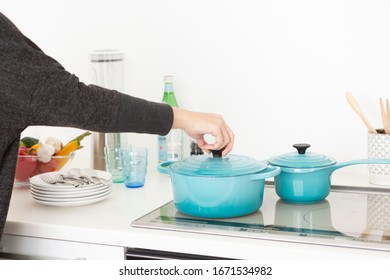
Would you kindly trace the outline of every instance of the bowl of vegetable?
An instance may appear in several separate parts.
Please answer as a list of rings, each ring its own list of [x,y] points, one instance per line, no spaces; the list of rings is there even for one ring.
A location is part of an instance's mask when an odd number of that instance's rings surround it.
[[[85,137],[91,134],[89,131],[69,141],[65,146],[59,139],[53,137],[49,137],[44,141],[31,137],[23,137],[20,142],[15,174],[14,185],[19,186],[28,185],[30,184],[29,179],[34,176],[44,173],[56,171],[65,170],[69,167],[75,155],[75,151],[81,148],[80,142]]]
[[[17,163],[16,167],[14,184],[19,185],[29,185],[29,179],[34,176],[39,174],[48,172],[57,171],[64,169],[69,165],[74,157],[75,153],[71,153],[70,155],[66,156],[52,156],[48,162],[42,161],[44,158],[34,155],[18,155]]]

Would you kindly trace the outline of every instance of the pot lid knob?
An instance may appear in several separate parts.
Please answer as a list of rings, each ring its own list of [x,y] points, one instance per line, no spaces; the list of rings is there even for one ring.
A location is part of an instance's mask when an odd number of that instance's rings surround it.
[[[222,150],[211,150],[211,151],[213,158],[221,158],[222,156]]]
[[[218,150],[211,150],[211,152],[213,156],[213,158],[222,158],[222,153],[225,148],[224,146],[222,149]]]
[[[305,154],[306,150],[311,146],[310,144],[300,143],[298,144],[294,144],[293,147],[297,149],[299,155],[300,154]]]

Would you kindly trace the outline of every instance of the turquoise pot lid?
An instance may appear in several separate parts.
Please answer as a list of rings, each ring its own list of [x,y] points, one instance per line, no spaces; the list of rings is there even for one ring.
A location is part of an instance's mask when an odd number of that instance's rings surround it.
[[[311,146],[308,144],[296,144],[292,146],[297,149],[297,151],[280,155],[269,159],[269,163],[274,166],[294,168],[314,168],[325,167],[330,166],[336,164],[336,161],[332,158],[322,154],[310,152],[306,152],[306,149]]]
[[[215,158],[211,155],[194,155],[180,161],[172,163],[169,167],[171,172],[192,176],[204,176],[227,177],[245,175],[256,173],[265,169],[269,164],[265,161],[259,161],[249,157],[230,154],[224,157],[219,158]]]

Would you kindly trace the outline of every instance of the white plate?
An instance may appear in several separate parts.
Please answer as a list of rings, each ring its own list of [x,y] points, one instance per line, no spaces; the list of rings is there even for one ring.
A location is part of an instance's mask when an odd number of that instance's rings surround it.
[[[97,189],[106,188],[110,188],[113,186],[111,185],[102,185],[104,184],[96,185],[86,185],[78,187],[58,185],[54,185],[49,188],[47,187],[30,184],[30,188],[35,190],[36,191],[50,193],[60,193],[58,194],[65,193],[80,193],[84,192],[93,191]],[[60,187],[60,188],[57,187],[61,186]]]
[[[53,203],[64,204],[81,202],[92,201],[90,200],[95,201],[95,200],[103,197],[104,198],[111,194],[111,189],[102,193],[94,195],[87,197],[67,198],[49,198],[38,196],[32,194],[33,199],[41,203]]]
[[[36,186],[43,188],[43,187],[47,188],[51,190],[53,189],[57,190],[62,189],[60,190],[76,188],[73,185],[69,184],[52,184],[46,183],[43,181],[41,177],[44,174],[39,174],[30,178],[30,183]],[[108,181],[112,181],[112,177],[111,173],[99,170],[96,170],[97,174],[97,176],[103,178],[103,179]],[[102,185],[101,183],[96,183],[98,184],[90,184],[82,186],[78,188],[84,187],[83,188],[91,186]],[[55,172],[50,172],[53,173],[57,173]]]
[[[112,185],[101,185],[91,188],[74,188],[67,190],[56,190],[56,191],[45,189],[47,188],[43,188],[31,184],[30,186],[30,190],[38,193],[50,195],[60,195],[75,194],[79,193],[81,194],[85,193],[89,193],[97,191],[104,189],[108,189],[112,188]]]
[[[41,204],[52,206],[60,206],[64,207],[75,206],[80,206],[95,203],[101,201],[105,199],[110,195],[108,194],[106,195],[95,198],[91,198],[83,200],[76,201],[72,201],[64,202],[63,201],[59,202],[53,202],[41,200],[33,198],[36,201]]]
[[[64,192],[52,192],[42,191],[35,189],[32,187],[30,187],[30,191],[32,195],[38,196],[44,198],[72,198],[83,197],[87,197],[103,193],[109,190],[111,190],[111,188],[106,186],[102,186],[102,187],[91,190],[82,191]]]
[[[104,192],[91,195],[87,197],[73,197],[69,198],[65,197],[46,197],[32,193],[31,194],[33,198],[41,200],[55,202],[59,202],[64,201],[62,202],[72,201],[76,201],[81,200],[90,199],[105,195],[109,194],[113,190],[109,189],[105,191]]]

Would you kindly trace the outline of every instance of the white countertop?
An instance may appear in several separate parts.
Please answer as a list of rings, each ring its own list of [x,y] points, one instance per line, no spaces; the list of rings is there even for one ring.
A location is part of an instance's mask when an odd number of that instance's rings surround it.
[[[131,222],[172,200],[172,190],[169,176],[158,172],[153,168],[149,168],[146,183],[144,187],[136,189],[130,189],[121,184],[114,185],[113,193],[106,199],[94,204],[70,207],[57,207],[42,205],[32,199],[28,188],[15,186],[4,233],[10,236],[22,236],[96,244],[124,247],[131,247],[232,258],[253,259],[330,259],[390,259],[390,253],[378,251],[284,242],[212,235],[195,233],[177,232],[153,229],[131,228]],[[334,174],[331,181],[335,184],[353,184],[357,186],[369,186],[366,175],[358,176],[354,175]]]

